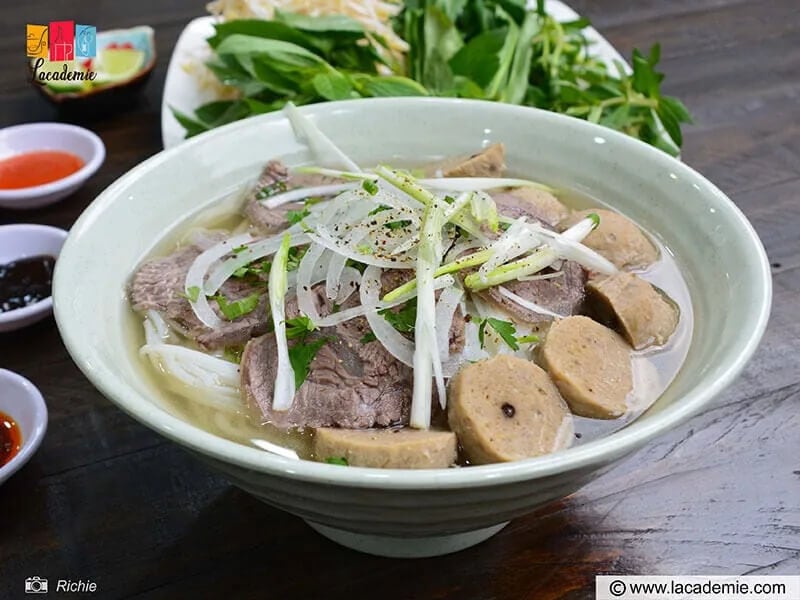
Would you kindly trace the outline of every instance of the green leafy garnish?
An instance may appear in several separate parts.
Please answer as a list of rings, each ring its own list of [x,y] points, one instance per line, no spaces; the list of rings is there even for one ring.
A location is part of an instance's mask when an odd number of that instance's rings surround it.
[[[238,364],[240,363],[244,348],[243,346],[234,346],[230,347],[225,347],[223,353],[223,357],[227,360],[234,363]]]
[[[528,335],[524,336],[520,336],[515,339],[519,344],[528,343],[538,343],[541,341],[539,336],[533,335]]]
[[[364,335],[359,340],[361,344],[366,344],[377,340],[376,336],[373,332],[369,332]]]
[[[287,187],[286,182],[279,180],[261,188],[256,194],[256,199],[265,199],[278,193],[286,191]]]
[[[401,309],[396,311],[388,308],[377,312],[398,331],[402,333],[411,333],[414,331],[417,313],[417,308],[416,297],[405,303]]]
[[[308,333],[317,329],[316,325],[312,322],[310,318],[304,315],[300,315],[300,316],[286,320],[286,335],[287,339],[293,339],[301,337],[305,337]]]
[[[311,363],[318,352],[325,344],[334,338],[321,337],[312,341],[305,342],[305,334],[293,346],[289,348],[289,358],[295,377],[295,384],[297,390],[307,378],[309,372]]]
[[[485,338],[485,330],[487,325],[491,326],[500,337],[511,349],[515,351],[519,350],[519,345],[516,336],[516,326],[511,322],[488,317],[479,324],[478,335],[481,348],[484,348]]]
[[[200,287],[196,286],[191,286],[186,289],[186,294],[183,295],[192,303],[197,302],[199,295],[201,291]]]
[[[374,250],[372,246],[371,245],[367,243],[362,243],[364,244],[361,244],[356,248],[359,253],[362,254],[366,255],[373,254]]]
[[[307,251],[309,247],[305,246],[295,246],[297,247],[290,248],[287,261],[287,271],[292,271],[296,270],[299,266],[300,262]]]
[[[218,294],[212,297],[217,303],[223,315],[227,320],[232,321],[253,311],[258,305],[261,296],[259,292],[255,292],[245,297],[237,300],[230,301],[222,294]]]
[[[247,250],[248,246],[244,244],[241,245],[232,249],[232,253],[237,254],[238,254],[246,250]]]
[[[306,217],[311,213],[305,206],[302,210],[288,210],[286,214],[286,220],[291,224],[296,224],[302,221]]]
[[[324,459],[326,463],[334,465],[349,466],[348,460],[344,457],[328,457]]]

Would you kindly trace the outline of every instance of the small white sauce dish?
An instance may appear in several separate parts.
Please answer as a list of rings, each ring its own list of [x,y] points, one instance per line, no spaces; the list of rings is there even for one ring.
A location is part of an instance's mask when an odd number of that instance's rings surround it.
[[[28,462],[38,449],[44,437],[47,428],[48,418],[47,407],[39,390],[27,379],[9,370],[0,369],[0,411],[12,418],[16,423],[20,430],[22,441],[20,450],[10,461],[0,468],[0,484],[4,483],[7,479]]]
[[[0,161],[24,153],[49,150],[68,152],[77,156],[85,163],[79,170],[64,178],[48,183],[36,186],[14,189],[0,189],[0,206],[13,209],[29,209],[42,207],[57,202],[77,190],[101,165],[105,158],[105,147],[101,139],[94,133],[84,128],[63,123],[44,122],[19,125],[0,129]]]
[[[22,259],[42,255],[48,255],[57,259],[68,233],[62,229],[48,226],[31,224],[16,224],[0,226],[0,264],[5,264]],[[52,296],[25,307],[0,313],[0,333],[15,330],[30,325],[47,317],[52,311]]]

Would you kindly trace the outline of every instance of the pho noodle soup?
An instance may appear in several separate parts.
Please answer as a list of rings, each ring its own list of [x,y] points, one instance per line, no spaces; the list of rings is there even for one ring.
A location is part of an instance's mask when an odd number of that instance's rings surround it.
[[[589,197],[506,174],[503,144],[490,145],[476,154],[408,168],[356,164],[292,109],[288,111],[293,124],[334,152],[322,164],[289,168],[277,158],[268,161],[254,183],[183,223],[130,275],[129,294],[141,364],[163,393],[170,410],[200,428],[231,440],[285,456],[344,465],[390,468],[440,468],[511,461],[547,454],[615,432],[652,405],[678,372],[688,350],[692,329],[691,303],[687,287],[670,252],[632,221]]]

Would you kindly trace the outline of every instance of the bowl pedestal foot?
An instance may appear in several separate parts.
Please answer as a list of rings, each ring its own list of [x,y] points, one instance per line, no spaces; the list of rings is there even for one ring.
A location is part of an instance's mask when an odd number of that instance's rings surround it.
[[[309,526],[325,537],[343,546],[365,553],[379,556],[395,558],[422,558],[443,555],[456,552],[480,543],[486,540],[497,533],[506,526],[507,522],[481,529],[460,533],[437,536],[408,538],[358,533],[335,528],[311,521],[306,521]]]

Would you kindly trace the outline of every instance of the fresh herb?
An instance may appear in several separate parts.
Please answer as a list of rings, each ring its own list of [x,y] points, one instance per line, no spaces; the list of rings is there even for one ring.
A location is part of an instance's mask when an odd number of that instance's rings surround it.
[[[271,266],[271,261],[261,260],[263,261],[256,261],[240,267],[233,272],[232,276],[238,278],[243,278],[249,276],[260,276],[269,274]]]
[[[278,180],[270,184],[261,188],[256,194],[256,198],[260,200],[265,199],[278,193],[286,191],[287,187],[286,183],[282,180]]]
[[[298,269],[300,262],[307,251],[309,247],[305,246],[295,246],[297,247],[290,248],[287,261],[287,271],[291,272]]]
[[[377,339],[376,335],[372,332],[368,332],[360,338],[360,343],[362,344],[366,344],[377,340]]]
[[[367,243],[363,243],[356,247],[356,250],[361,254],[365,255],[369,255],[374,253],[374,249],[371,245]]]
[[[400,310],[393,310],[388,308],[378,311],[378,314],[382,315],[387,322],[392,325],[395,329],[401,333],[411,333],[414,331],[417,313],[417,303],[415,297],[404,304]]]
[[[481,348],[483,348],[485,343],[485,330],[487,325],[491,326],[500,337],[511,349],[515,351],[519,350],[519,345],[516,336],[516,330],[515,325],[511,322],[488,317],[479,324],[478,335]]]
[[[244,244],[241,245],[232,249],[232,253],[237,254],[239,254],[244,251],[248,249],[248,246]]]
[[[328,457],[324,459],[326,463],[334,465],[349,466],[348,460],[344,457]]]
[[[391,230],[395,230],[404,228],[409,226],[413,223],[409,220],[401,220],[397,221],[390,222],[385,224],[385,227]]]
[[[368,265],[364,263],[356,261],[351,259],[347,259],[346,266],[354,268],[363,274],[366,269]]]
[[[520,344],[528,343],[535,344],[541,342],[539,336],[533,335],[528,335],[524,336],[520,336],[515,339]]]
[[[286,218],[289,223],[293,225],[298,223],[311,214],[307,207],[305,207],[301,210],[288,210],[286,214]]]
[[[308,333],[317,329],[316,325],[312,322],[310,318],[304,315],[300,315],[300,316],[286,320],[286,335],[287,339],[293,339],[301,337],[305,337]]]
[[[289,358],[295,377],[295,388],[299,389],[307,377],[309,372],[311,363],[318,352],[327,342],[334,338],[322,337],[307,342],[304,334],[293,346],[289,348]]]
[[[366,191],[373,196],[377,194],[378,190],[378,184],[374,181],[369,179],[365,179],[362,184],[362,188]]]
[[[200,292],[201,292],[200,287],[196,286],[191,286],[186,289],[186,293],[182,295],[186,298],[193,303],[197,302]]]
[[[391,208],[390,206],[381,204],[374,209],[369,212],[368,215],[371,216],[375,215],[381,212],[388,210],[392,209]]]
[[[255,292],[245,297],[237,300],[230,301],[222,294],[218,294],[212,297],[217,303],[223,315],[227,320],[232,321],[253,311],[258,305],[261,296],[259,292]]]

